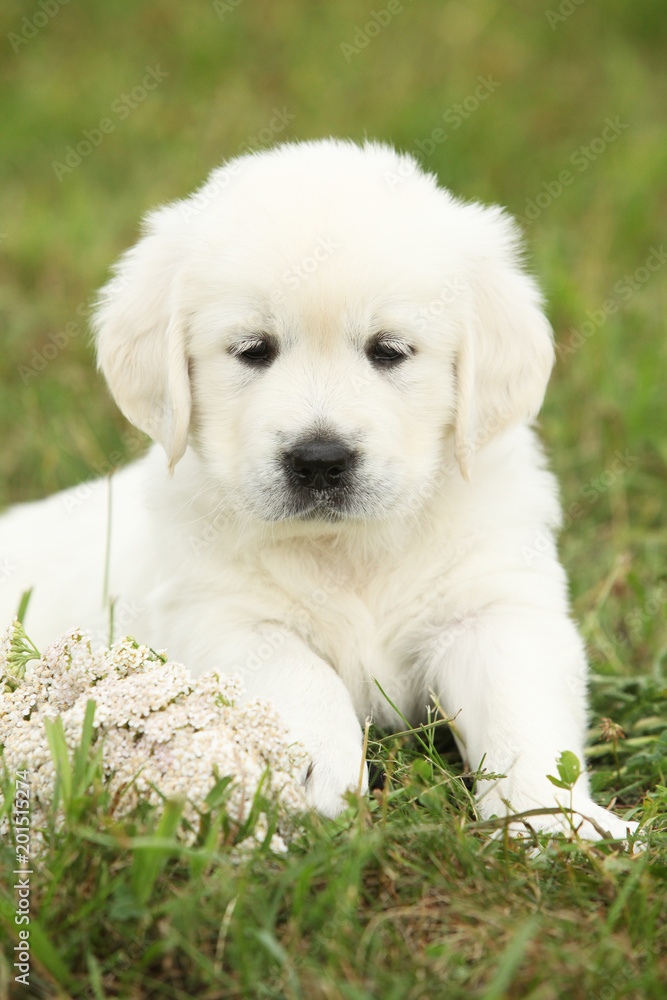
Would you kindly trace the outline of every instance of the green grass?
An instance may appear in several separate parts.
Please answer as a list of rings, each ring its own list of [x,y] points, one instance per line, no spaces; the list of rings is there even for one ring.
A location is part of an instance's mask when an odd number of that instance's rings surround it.
[[[113,824],[99,788],[56,841],[33,880],[33,992],[10,992],[15,900],[9,845],[0,849],[0,920],[8,943],[0,967],[0,1000],[7,996],[112,997],[295,997],[355,1000],[447,997],[609,1000],[663,998],[667,976],[667,851],[664,831],[667,709],[667,529],[665,525],[667,421],[664,266],[628,293],[627,281],[664,240],[667,81],[664,8],[658,0],[585,2],[552,27],[545,13],[559,3],[410,2],[348,62],[340,44],[351,44],[378,4],[244,1],[220,18],[210,3],[103,4],[72,0],[15,53],[8,37],[41,10],[37,3],[12,3],[0,11],[1,237],[0,504],[44,495],[138,455],[144,440],[124,424],[95,373],[85,322],[86,305],[117,254],[134,239],[140,214],[156,203],[192,190],[211,167],[265,129],[276,107],[295,115],[279,138],[335,134],[384,138],[407,150],[425,149],[438,127],[448,136],[421,160],[459,195],[506,204],[517,216],[533,215],[529,202],[552,200],[524,229],[560,345],[589,330],[579,349],[560,355],[540,424],[570,515],[560,544],[593,665],[591,733],[593,780],[600,802],[646,814],[651,830],[648,852],[631,858],[615,848],[554,845],[535,858],[528,847],[493,839],[475,822],[454,752],[446,748],[442,763],[412,746],[372,745],[385,764],[394,755],[392,791],[353,806],[336,824],[309,817],[287,857],[260,850],[236,864],[220,845],[184,849],[165,833],[156,847],[153,817],[142,814],[129,829]],[[106,116],[115,127],[78,167],[58,181],[52,165]],[[141,81],[149,65],[169,74],[123,121],[111,108]],[[473,95],[481,77],[494,81],[494,91],[455,129],[455,106]],[[70,341],[34,376],[24,377],[37,355],[66,329]],[[627,735],[615,743],[599,740],[601,716],[622,725]],[[608,117],[627,127],[596,153]],[[574,177],[556,198],[550,194],[565,169]],[[628,454],[623,471],[614,472],[614,455]],[[581,146],[592,151],[581,169]]]

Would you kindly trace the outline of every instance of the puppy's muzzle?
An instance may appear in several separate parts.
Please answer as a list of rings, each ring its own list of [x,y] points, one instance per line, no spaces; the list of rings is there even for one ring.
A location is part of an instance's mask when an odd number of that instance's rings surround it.
[[[298,444],[284,456],[284,464],[292,484],[298,488],[319,491],[328,491],[342,488],[347,484],[351,470],[355,462],[356,454],[341,442],[333,441],[312,440]]]

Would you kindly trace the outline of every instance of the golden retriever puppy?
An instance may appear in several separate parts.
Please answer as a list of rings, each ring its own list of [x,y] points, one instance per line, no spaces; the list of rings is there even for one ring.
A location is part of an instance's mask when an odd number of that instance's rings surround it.
[[[566,805],[571,797],[547,780],[563,750],[584,756],[587,669],[584,647],[570,615],[566,578],[552,540],[560,521],[558,492],[531,424],[541,405],[553,362],[552,335],[535,281],[521,267],[519,235],[501,209],[463,203],[444,190],[410,158],[381,144],[326,140],[288,144],[224,164],[194,195],[148,214],[140,241],[122,257],[95,310],[94,325],[100,367],[123,414],[158,443],[144,458],[114,475],[111,486],[110,586],[123,630],[185,662],[195,674],[211,668],[241,674],[248,695],[269,698],[311,758],[303,776],[311,804],[328,817],[337,814],[362,771],[362,722],[369,714],[385,727],[398,721],[376,680],[403,715],[418,723],[432,695],[456,721],[457,738],[468,765],[501,776],[476,783],[480,816]],[[108,611],[101,606],[110,493],[103,481],[13,509],[0,520],[0,553],[14,569],[0,590],[0,611],[8,621],[23,589],[35,585],[25,627],[39,644],[80,623],[105,639]],[[574,787],[575,822],[582,837],[623,836],[635,826],[595,805],[584,773]],[[537,830],[572,830],[565,814],[531,817]]]

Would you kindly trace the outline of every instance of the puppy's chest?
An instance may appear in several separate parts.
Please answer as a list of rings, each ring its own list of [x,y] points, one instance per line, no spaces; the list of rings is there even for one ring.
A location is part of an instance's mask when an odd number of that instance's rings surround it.
[[[305,565],[296,561],[289,566],[273,567],[271,582],[280,596],[284,624],[333,667],[346,683],[360,716],[372,710],[377,721],[395,721],[376,680],[404,714],[414,715],[414,685],[406,684],[419,653],[420,638],[442,614],[443,599],[449,586],[444,573],[437,581],[421,572],[417,563],[373,571],[322,559]]]

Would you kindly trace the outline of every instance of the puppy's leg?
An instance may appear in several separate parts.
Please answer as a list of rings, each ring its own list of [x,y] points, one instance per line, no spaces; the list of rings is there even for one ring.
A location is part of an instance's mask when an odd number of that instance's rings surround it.
[[[230,636],[230,644],[234,649],[234,663],[225,664],[224,669],[240,674],[246,691],[246,698],[258,697],[268,700],[274,705],[294,739],[304,744],[309,758],[302,775],[309,804],[326,817],[334,817],[347,805],[342,796],[349,790],[356,790],[362,776],[362,793],[368,789],[367,767],[362,761],[362,733],[349,691],[330,665],[320,658],[295,636],[284,630],[265,625],[252,634]]]
[[[528,607],[494,605],[442,632],[434,647],[426,676],[427,688],[434,690],[448,714],[458,714],[455,722],[469,767],[506,776],[477,781],[477,808],[482,818],[558,806],[570,808],[570,792],[550,784],[547,773],[558,777],[556,761],[563,751],[573,751],[584,766],[584,742],[586,722],[586,662],[583,644],[574,626],[565,614]],[[572,805],[575,815],[559,814],[528,817],[527,821],[534,829],[572,834],[574,828],[583,839],[595,840],[607,835],[623,839],[637,827],[593,803],[586,774],[582,773],[574,787]],[[520,834],[521,824],[512,831]]]

